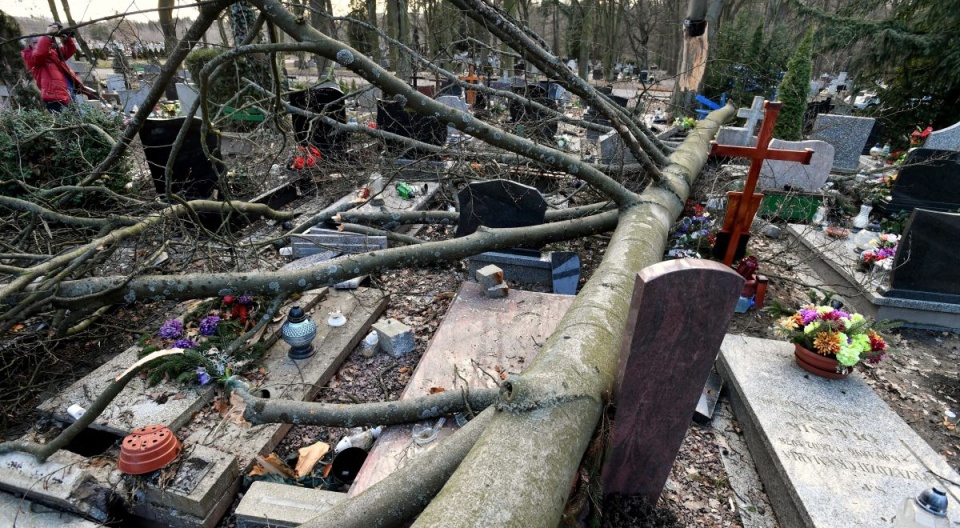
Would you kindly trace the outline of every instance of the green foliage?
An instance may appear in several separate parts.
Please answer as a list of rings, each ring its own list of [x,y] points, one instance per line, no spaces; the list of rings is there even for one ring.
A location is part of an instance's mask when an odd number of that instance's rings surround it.
[[[778,98],[783,104],[774,131],[775,137],[789,141],[799,141],[803,139],[803,120],[807,105],[807,100],[812,72],[812,45],[813,31],[808,31],[787,66],[787,71],[778,88]]]
[[[374,56],[374,45],[372,36],[370,31],[358,24],[349,23],[347,27],[347,35],[349,45],[363,54],[369,56]],[[351,12],[347,16],[363,21],[367,21],[367,11],[365,3],[353,3]]]
[[[52,114],[44,110],[9,110],[0,112],[0,183],[0,192],[8,196],[24,195],[25,189],[17,182],[36,187],[47,188],[78,183],[102,160],[108,155],[112,145],[102,133],[108,134],[115,140],[119,138],[124,128],[122,118],[98,110],[88,109],[81,115],[71,108],[59,114]],[[125,193],[125,186],[129,181],[129,162],[125,159],[101,177],[100,183],[118,193]]]
[[[256,73],[250,62],[242,59],[230,61],[221,68],[219,74],[211,79],[207,91],[210,102],[219,105],[223,105],[232,99],[243,89],[242,78],[257,79]],[[185,60],[185,64],[195,82],[199,82],[201,69],[212,60],[227,50],[216,48],[201,48],[190,52]],[[235,100],[231,106],[238,108],[238,104]]]
[[[824,48],[843,53],[857,45],[859,52],[853,55],[850,70],[856,73],[861,89],[876,90],[882,104],[867,112],[883,123],[896,147],[907,147],[907,135],[916,125],[942,128],[960,121],[960,39],[955,38],[960,22],[960,0],[908,0],[893,2],[878,0],[856,0],[841,3],[842,8],[835,13],[823,12],[797,0],[790,0],[800,14],[818,21],[823,30]]]
[[[726,93],[729,100],[740,106],[749,106],[754,96],[771,97],[789,58],[791,48],[789,32],[779,28],[765,39],[762,24],[752,27],[750,17],[741,15],[733,23],[721,26],[714,47],[710,49],[711,59],[708,64],[704,82],[704,94],[718,102],[722,93]],[[746,42],[750,43],[744,51]]]

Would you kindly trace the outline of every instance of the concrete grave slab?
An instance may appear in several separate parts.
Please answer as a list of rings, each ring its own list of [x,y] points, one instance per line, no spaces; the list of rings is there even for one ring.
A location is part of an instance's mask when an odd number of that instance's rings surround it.
[[[16,496],[5,493],[0,493],[0,526],[23,528],[47,528],[55,526],[61,528],[94,528],[102,526],[102,524],[93,522],[78,516],[45,506],[41,504]]]
[[[107,479],[104,473],[110,471],[91,466],[85,457],[63,450],[56,452],[43,463],[39,463],[33,455],[17,452],[13,452],[0,455],[0,489],[26,497],[32,500],[102,522],[107,520],[108,514],[109,500],[113,493],[111,486],[104,483]],[[119,480],[119,472],[114,476]]]
[[[812,140],[795,142],[773,139],[770,143],[770,149],[784,149],[795,150],[812,149],[814,153],[809,164],[805,165],[793,162],[765,160],[761,168],[759,184],[761,189],[791,190],[807,192],[818,192],[826,183],[834,162],[835,152],[834,146],[824,141]]]
[[[811,139],[820,140],[829,143],[835,147],[833,170],[840,173],[853,173],[859,170],[859,161],[861,153],[876,121],[872,118],[856,117],[831,114],[819,114],[816,119],[813,130],[810,135]]]
[[[960,122],[949,127],[931,132],[923,146],[928,149],[947,150],[960,151]]]
[[[314,341],[315,355],[300,361],[290,360],[287,356],[288,346],[280,340],[271,345],[263,362],[263,367],[269,374],[269,380],[257,388],[268,391],[271,398],[306,401],[312,400],[323,386],[332,378],[345,358],[350,354],[385,308],[388,298],[378,290],[362,288],[348,292],[333,289],[311,314],[318,326],[317,336]],[[240,418],[244,409],[241,403],[227,413],[236,419],[226,419],[215,428],[209,426],[192,431],[187,438],[187,444],[200,444],[236,456],[241,470],[245,471],[257,455],[269,454],[291,428],[291,424],[274,424],[252,425]],[[333,329],[327,323],[328,314],[338,309],[347,318],[347,324]]]
[[[541,344],[549,337],[575,297],[514,290],[506,299],[488,299],[479,283],[464,282],[402,394],[401,399],[429,395],[432,388],[441,387],[448,391],[464,388],[462,376],[467,379],[470,387],[492,388],[496,386],[491,378],[496,375],[496,366],[511,374],[518,373],[535,358]],[[449,421],[439,432],[438,439],[420,447],[411,440],[412,425],[392,426],[384,430],[347,494],[353,496],[368,488],[423,452],[430,449],[455,431]]]
[[[139,427],[154,424],[162,424],[176,431],[185,425],[191,418],[193,414],[203,408],[212,398],[215,388],[211,385],[190,387],[173,382],[160,383],[151,388],[143,378],[135,377],[92,424],[91,428],[105,430],[122,436]],[[66,412],[68,407],[75,404],[88,408],[104,386],[112,382],[115,378],[138,360],[139,347],[134,346],[123,352],[55,396],[38,406],[39,411],[53,415],[57,419],[68,423],[74,421]],[[324,288],[307,292],[296,302],[307,309],[317,304],[326,292]],[[278,339],[281,322],[270,325],[264,335],[264,343],[271,344]],[[157,403],[152,394],[169,394],[164,404]]]
[[[143,501],[158,508],[167,508],[203,519],[209,514],[232,486],[239,475],[236,457],[202,445],[190,444],[175,464],[177,469],[162,486],[151,484],[143,487]],[[156,508],[136,508],[135,513],[149,512]],[[157,515],[143,515],[149,519]]]
[[[374,236],[313,227],[301,234],[291,236],[291,244],[294,258],[301,258],[320,253],[326,253],[333,251],[340,253],[363,253],[385,249],[389,246],[386,236]]]
[[[575,252],[545,252],[517,249],[508,251],[500,251],[486,252],[469,258],[470,276],[475,276],[478,270],[489,265],[495,265],[503,270],[503,279],[524,283],[551,287],[554,293],[571,295],[575,294],[579,285],[580,271],[580,258]]]
[[[840,526],[851,528],[889,526],[905,500],[932,486],[947,490],[950,504],[948,515],[952,523],[960,522],[959,488],[960,476],[928,445],[856,374],[845,380],[828,380],[808,375],[795,364],[792,343],[728,334],[723,343],[718,368],[729,384],[731,401],[772,504],[782,527],[834,528]]]
[[[235,510],[235,515],[238,528],[285,528],[298,526],[316,517],[347,498],[347,494],[317,489],[311,489],[277,483],[259,481],[252,484]]]

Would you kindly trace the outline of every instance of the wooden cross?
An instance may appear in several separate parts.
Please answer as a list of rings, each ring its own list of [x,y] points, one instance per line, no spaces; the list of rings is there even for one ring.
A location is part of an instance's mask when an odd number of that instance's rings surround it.
[[[728,192],[728,205],[723,227],[715,245],[714,254],[719,256],[718,252],[722,252],[724,265],[732,265],[738,252],[742,257],[749,234],[750,227],[763,195],[754,193],[756,188],[761,167],[764,160],[791,161],[809,165],[813,152],[812,148],[801,151],[773,149],[769,147],[777,117],[782,106],[781,102],[768,102],[764,103],[765,115],[758,138],[756,147],[720,145],[715,141],[711,141],[710,156],[721,156],[750,158],[751,162],[744,188],[742,193]]]
[[[471,63],[468,75],[459,78],[472,84],[477,84],[482,78],[475,74],[475,66]],[[466,100],[468,104],[473,105],[475,102],[476,94],[476,90],[468,89],[466,92]]]
[[[745,127],[748,131],[748,139],[753,136],[758,121],[762,121],[764,117],[764,98],[761,96],[755,96],[750,108],[740,108],[737,113],[737,117],[747,119]]]

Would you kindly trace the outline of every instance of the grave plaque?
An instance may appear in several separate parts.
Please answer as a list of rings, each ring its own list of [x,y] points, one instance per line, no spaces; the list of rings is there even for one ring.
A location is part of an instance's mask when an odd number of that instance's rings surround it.
[[[335,157],[343,154],[348,144],[348,134],[338,130],[321,119],[307,116],[296,113],[291,114],[296,141],[302,146],[313,145],[318,149],[324,157]],[[337,87],[319,86],[307,90],[303,90],[290,93],[289,98],[290,104],[294,106],[334,120],[341,123],[346,123],[346,114],[342,91]]]
[[[821,140],[831,144],[836,148],[833,166],[834,171],[844,173],[852,173],[859,170],[859,163],[861,152],[876,121],[872,118],[855,117],[829,114],[820,114],[816,119],[811,135],[811,139]]]
[[[933,131],[929,136],[924,144],[924,148],[933,149],[960,151],[960,122],[944,129]]]
[[[547,205],[541,194],[536,188],[507,180],[492,180],[470,184],[459,191],[460,217],[455,236],[460,237],[472,234],[481,225],[494,228],[526,227],[543,223]]]
[[[774,149],[797,150],[812,149],[813,153],[809,165],[803,165],[787,161],[765,160],[761,168],[759,185],[763,189],[790,190],[809,192],[817,192],[826,184],[834,158],[835,148],[827,142],[813,140],[792,142],[777,139],[773,139],[769,147]]]
[[[210,196],[218,180],[218,172],[223,170],[223,165],[208,158],[201,142],[201,119],[193,118],[182,146],[173,162],[171,177],[171,192],[182,195],[187,199],[206,199]],[[165,195],[165,168],[172,152],[172,146],[186,119],[182,117],[171,119],[147,119],[139,132],[140,138],[157,193]],[[214,159],[220,159],[218,140],[216,135],[211,129],[206,136],[206,145]]]
[[[606,455],[602,474],[604,494],[642,495],[655,504],[663,489],[719,349],[729,321],[744,284],[744,279],[728,267],[716,262],[697,259],[680,259],[660,263],[647,267],[639,273],[635,284],[622,346],[615,387],[616,412],[611,440]],[[687,294],[694,291],[707,293],[691,303]]]
[[[956,245],[960,238],[960,214],[916,209],[909,220],[899,244],[891,277],[891,288],[884,293],[884,297],[902,298],[945,303],[960,304],[960,268],[956,261]]]
[[[910,152],[900,170],[891,190],[891,200],[880,207],[887,211],[910,211],[918,207],[930,210],[947,211],[957,211],[960,207],[960,152],[917,148]]]
[[[808,375],[795,362],[792,343],[728,334],[723,342],[718,367],[729,387],[732,407],[743,428],[746,441],[780,525],[784,528],[872,528],[890,526],[904,501],[933,486],[945,489],[950,497],[948,515],[952,526],[959,518],[958,497],[960,476],[895,413],[857,373],[844,380],[830,380]]]

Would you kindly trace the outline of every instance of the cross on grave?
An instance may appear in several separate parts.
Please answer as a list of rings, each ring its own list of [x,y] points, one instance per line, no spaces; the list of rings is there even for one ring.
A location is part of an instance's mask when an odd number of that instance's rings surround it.
[[[715,141],[711,141],[710,155],[751,158],[751,164],[742,193],[728,192],[728,206],[722,230],[718,235],[713,254],[717,256],[723,255],[723,264],[732,265],[733,261],[744,254],[751,224],[762,199],[763,194],[754,194],[764,160],[790,161],[809,164],[813,154],[813,149],[806,149],[802,151],[773,149],[769,147],[778,113],[782,107],[782,102],[764,102],[765,115],[758,138],[756,147],[720,145]]]
[[[475,72],[475,66],[471,64],[468,75],[460,77],[461,80],[468,82],[472,84],[478,84],[482,77],[477,76]],[[475,102],[476,94],[476,90],[466,89],[466,99],[468,104],[473,105]]]
[[[762,121],[764,118],[764,112],[763,108],[764,104],[764,98],[761,96],[755,96],[750,108],[740,108],[737,113],[737,117],[747,119],[745,126],[748,132],[748,138],[753,136],[756,126],[758,121]]]

